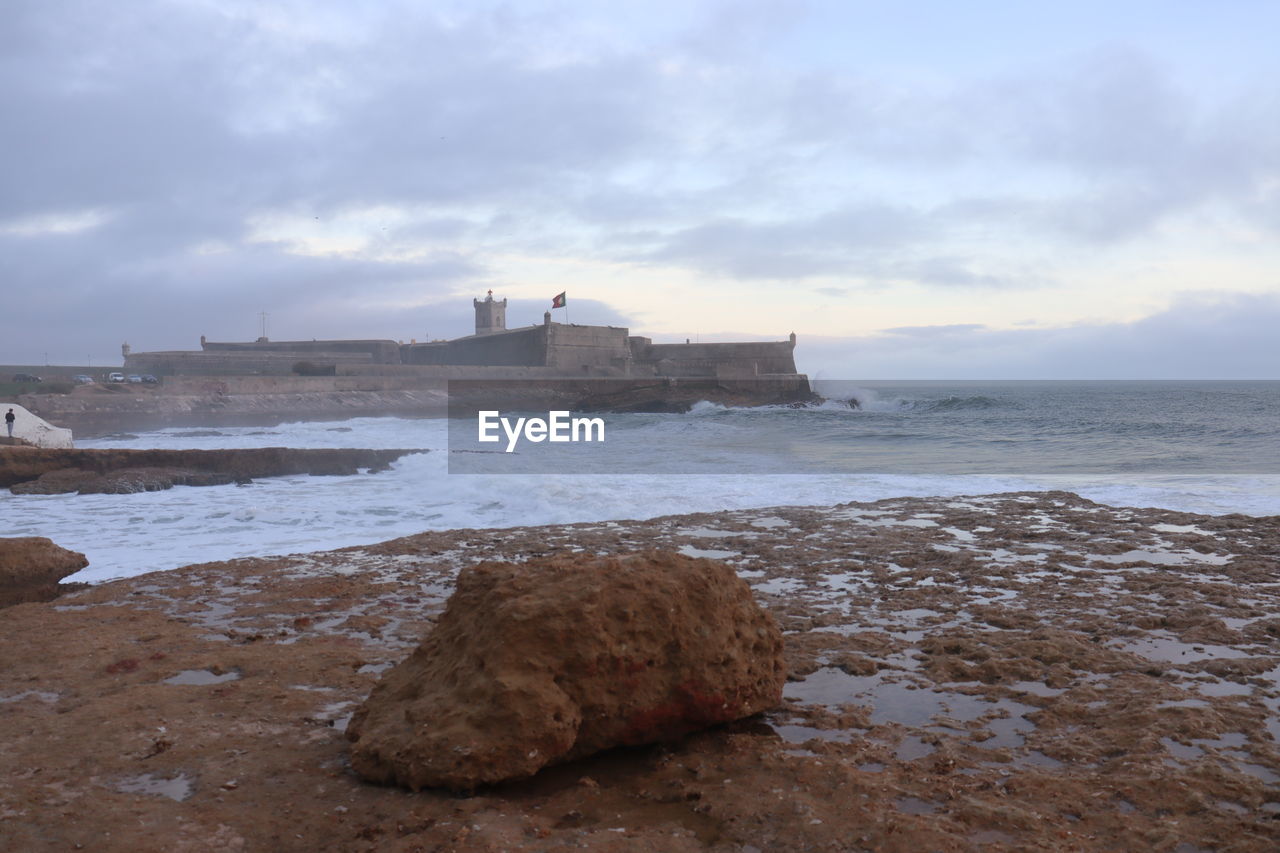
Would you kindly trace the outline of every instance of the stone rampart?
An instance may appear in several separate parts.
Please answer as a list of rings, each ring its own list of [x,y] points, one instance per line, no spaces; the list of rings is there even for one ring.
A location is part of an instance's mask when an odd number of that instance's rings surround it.
[[[297,362],[306,361],[323,365],[359,363],[372,364],[374,358],[368,353],[340,353],[319,351],[308,353],[257,351],[213,351],[166,351],[131,353],[125,357],[124,371],[128,372],[153,374],[158,377],[174,377],[184,375],[216,376],[241,374],[290,375]]]
[[[609,373],[625,374],[629,370],[631,359],[631,352],[627,342],[628,329],[615,327],[550,324],[546,327],[548,335],[547,364],[558,368],[567,374],[584,375],[599,375]]]
[[[658,375],[699,377],[718,376],[730,377],[775,374],[795,374],[794,345],[791,341],[771,342],[731,342],[668,344],[653,344],[644,338],[631,338],[633,356],[637,362],[653,364]]]
[[[401,361],[406,364],[421,365],[523,366],[529,367],[546,365],[546,326],[530,326],[522,328],[462,338],[446,342],[404,345],[401,349]]]
[[[533,366],[475,365],[405,365],[393,366],[371,365],[339,365],[338,376],[396,377],[419,383],[435,380],[460,380],[464,379],[493,380],[550,379],[583,378],[583,371],[567,371],[554,366],[542,365]],[[623,376],[621,373],[600,368],[592,372],[591,376]]]
[[[367,355],[373,363],[390,364],[400,363],[401,344],[391,340],[334,340],[227,342],[213,342],[202,339],[201,344],[203,352],[282,353],[296,358],[313,358],[356,357]]]
[[[369,373],[319,377],[301,376],[182,376],[168,377],[163,380],[162,389],[168,395],[193,395],[206,396],[258,394],[308,394],[353,391],[392,391],[422,389],[433,377],[423,373],[407,373],[385,374],[371,371],[395,369],[402,366],[378,366],[368,365]]]

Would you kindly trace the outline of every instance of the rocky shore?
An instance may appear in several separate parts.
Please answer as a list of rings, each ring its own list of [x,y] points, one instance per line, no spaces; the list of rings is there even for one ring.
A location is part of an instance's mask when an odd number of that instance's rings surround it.
[[[362,469],[379,472],[404,455],[426,451],[414,450],[253,448],[212,450],[52,449],[23,446],[0,447],[0,488],[7,487],[16,494],[111,493],[131,493],[166,489],[176,485],[206,486],[248,482],[255,478],[301,474],[324,475],[351,475]]]
[[[0,835],[11,849],[326,850],[887,851],[1037,850],[1274,851],[1280,838],[1280,520],[1102,507],[1067,493],[1030,493],[673,516],[646,521],[436,532],[340,551],[204,564],[103,584],[45,604],[22,604],[0,612],[0,640],[7,653],[0,688]],[[478,789],[473,797],[370,785],[353,773],[344,728],[377,682],[431,631],[460,569],[487,560],[518,561],[558,554],[623,554],[651,548],[725,561],[745,580],[784,632],[787,679],[780,708],[670,744],[615,751],[546,769],[530,780]]]

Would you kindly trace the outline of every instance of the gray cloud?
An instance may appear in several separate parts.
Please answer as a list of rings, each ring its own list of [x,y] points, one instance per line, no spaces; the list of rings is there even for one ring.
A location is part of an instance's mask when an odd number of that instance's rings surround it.
[[[1252,226],[1280,232],[1280,99],[1269,86],[1206,104],[1179,89],[1170,70],[1136,48],[1115,47],[967,82],[907,82],[852,65],[838,69],[768,61],[767,48],[802,21],[803,7],[773,2],[679,10],[678,21],[635,38],[580,22],[574,9],[460,6],[445,13],[415,5],[119,3],[15,1],[0,32],[0,113],[8,116],[0,181],[0,226],[35,216],[100,211],[104,223],[79,234],[0,234],[0,268],[8,302],[0,321],[0,360],[20,361],[60,340],[73,352],[113,353],[124,336],[141,347],[186,346],[201,333],[236,337],[265,309],[292,335],[412,336],[404,327],[470,328],[466,296],[456,313],[445,302],[497,286],[488,258],[502,252],[681,268],[712,278],[710,285],[830,278],[812,290],[831,298],[900,284],[992,291],[1053,286],[1049,276],[1008,255],[1007,246],[1033,244],[1041,255],[1136,240],[1175,216],[1210,205]],[[252,223],[265,214],[289,215],[299,240],[321,239],[354,211],[389,207],[412,212],[373,227],[375,253],[306,257],[290,240],[251,241]],[[623,321],[602,303],[595,310],[600,321]],[[432,305],[419,321],[403,306]]]
[[[707,272],[742,278],[790,278],[848,272],[851,260],[870,250],[887,250],[924,240],[932,231],[928,219],[907,210],[879,204],[842,209],[813,218],[759,223],[727,218],[666,235],[657,247],[642,257],[648,261],[687,264]]]
[[[1280,350],[1276,347],[1274,330],[1280,322],[1280,295],[1239,295],[1228,297],[1190,293],[1177,300],[1170,308],[1136,322],[1088,324],[1052,329],[993,329],[977,324],[893,328],[876,335],[846,339],[802,337],[796,353],[801,368],[828,378],[939,379],[1220,379],[1225,378],[1280,379]]]
[[[892,327],[882,331],[884,335],[904,336],[917,339],[926,338],[936,339],[943,338],[952,338],[956,336],[970,336],[974,333],[985,331],[987,327],[982,324],[943,324],[945,325]]]

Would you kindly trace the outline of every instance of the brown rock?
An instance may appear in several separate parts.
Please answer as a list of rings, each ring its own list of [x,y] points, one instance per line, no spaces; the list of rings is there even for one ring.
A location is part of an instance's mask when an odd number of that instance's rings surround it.
[[[0,538],[0,607],[26,602],[51,600],[59,594],[59,580],[89,565],[85,555],[60,547],[45,537],[19,537],[15,538]]]
[[[354,769],[370,782],[459,789],[532,775],[541,768],[609,748],[678,738],[695,730],[758,713],[779,703],[785,678],[782,637],[772,618],[755,603],[747,584],[723,563],[663,552],[619,556],[561,555],[519,564],[488,562],[464,570],[435,629],[410,657],[385,674],[348,726]]]
[[[174,485],[216,485],[262,477],[303,474],[324,475],[351,475],[366,467],[372,472],[384,470],[400,457],[423,450],[250,448],[212,450],[126,449],[43,449],[27,447],[7,447],[0,451],[0,486],[19,494],[90,493],[126,493],[164,489]]]
[[[228,474],[192,471],[177,468],[141,467],[117,469],[104,474],[73,468],[46,472],[37,479],[15,484],[9,490],[15,494],[125,494],[165,490],[177,485],[203,486],[228,484],[235,480]]]

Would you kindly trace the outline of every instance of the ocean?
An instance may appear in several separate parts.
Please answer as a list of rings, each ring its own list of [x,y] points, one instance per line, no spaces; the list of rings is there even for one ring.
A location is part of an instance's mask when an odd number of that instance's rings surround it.
[[[212,560],[313,551],[374,542],[427,530],[557,524],[772,506],[824,505],[905,496],[948,496],[1016,491],[1069,490],[1101,504],[1147,506],[1207,514],[1280,515],[1280,382],[1232,381],[1164,382],[922,382],[824,381],[815,385],[829,400],[815,407],[730,408],[702,402],[691,413],[608,415],[605,443],[589,449],[603,466],[576,466],[577,445],[543,446],[532,473],[509,473],[499,465],[513,458],[490,448],[462,447],[443,420],[387,417],[249,427],[179,428],[77,439],[77,446],[130,448],[335,447],[414,448],[430,452],[404,457],[388,471],[373,475],[268,478],[246,486],[190,487],[130,495],[17,496],[0,492],[0,536],[41,535],[87,555],[91,565],[67,581],[99,581]]]

